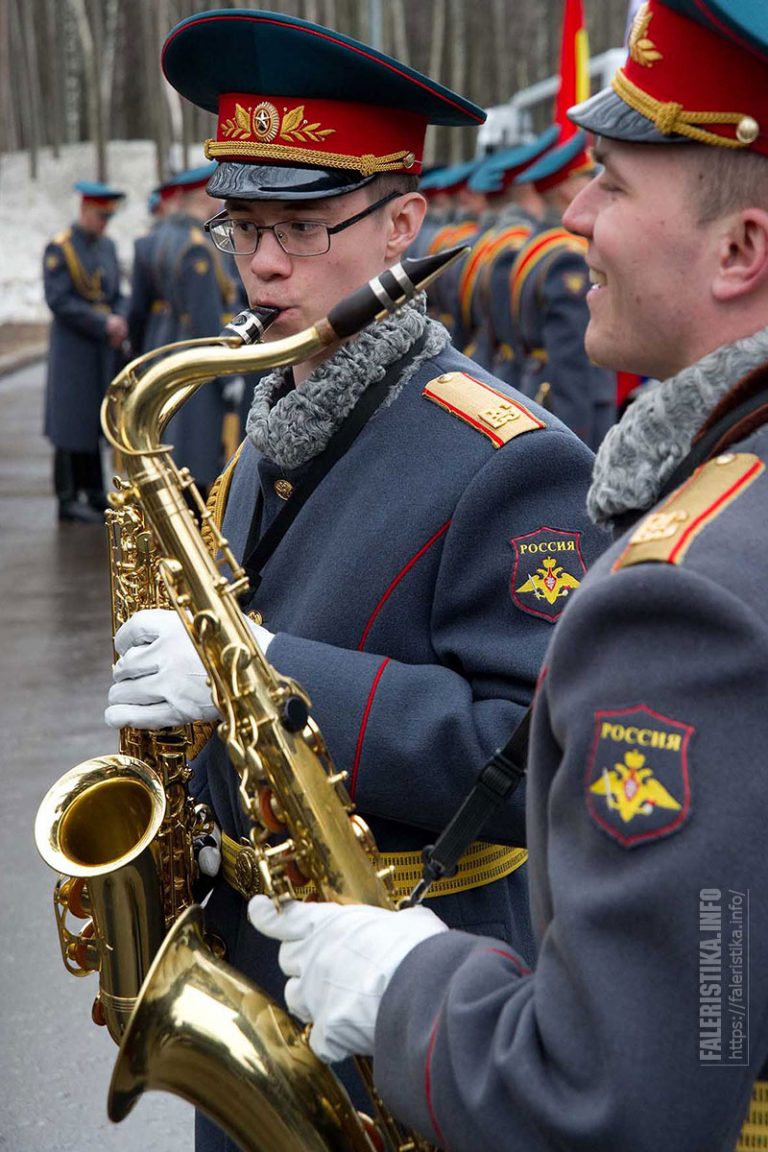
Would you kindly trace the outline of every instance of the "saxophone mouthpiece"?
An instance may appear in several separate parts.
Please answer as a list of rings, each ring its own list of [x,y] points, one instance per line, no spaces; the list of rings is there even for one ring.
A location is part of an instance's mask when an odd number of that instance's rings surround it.
[[[234,336],[240,339],[243,345],[260,343],[267,329],[279,313],[279,309],[270,307],[263,307],[250,310],[243,310],[227,323],[220,333],[220,337],[230,337]]]
[[[339,339],[343,339],[353,335],[369,323],[397,309],[424,289],[453,262],[469,251],[469,246],[458,246],[421,258],[407,258],[388,269],[345,298],[330,311],[326,319]]]

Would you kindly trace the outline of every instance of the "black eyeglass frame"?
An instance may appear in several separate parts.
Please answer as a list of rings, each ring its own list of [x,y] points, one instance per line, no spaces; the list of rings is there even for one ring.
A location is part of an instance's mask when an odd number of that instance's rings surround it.
[[[280,221],[272,225],[252,225],[256,230],[256,243],[250,252],[235,251],[233,246],[222,248],[213,231],[214,226],[233,219],[225,209],[203,224],[204,231],[210,235],[215,246],[220,250],[236,256],[252,256],[258,251],[263,232],[272,232],[280,248],[288,255],[298,258],[325,255],[331,248],[331,237],[359,222],[389,202],[404,193],[393,190],[361,211],[335,225],[328,225],[320,221],[310,221],[322,226],[326,231],[327,247],[320,252],[302,253],[288,252],[276,230],[283,226],[295,223],[298,217],[293,220]]]

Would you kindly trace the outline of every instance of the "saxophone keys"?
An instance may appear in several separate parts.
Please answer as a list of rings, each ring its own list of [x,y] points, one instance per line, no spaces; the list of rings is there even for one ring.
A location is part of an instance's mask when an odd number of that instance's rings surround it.
[[[260,819],[265,828],[270,832],[277,833],[285,831],[285,815],[275,796],[273,789],[267,785],[261,785],[258,790],[258,806]]]

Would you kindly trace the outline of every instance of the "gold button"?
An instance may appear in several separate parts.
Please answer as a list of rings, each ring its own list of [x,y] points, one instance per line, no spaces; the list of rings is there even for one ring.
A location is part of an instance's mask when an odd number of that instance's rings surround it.
[[[256,624],[260,626],[263,624],[263,616],[258,610],[254,610],[248,613],[248,617]]]
[[[727,453],[719,456],[714,460],[717,465],[727,465],[731,463],[734,459],[734,455]]]
[[[745,144],[751,144],[756,140],[760,132],[760,128],[758,123],[752,116],[744,116],[739,122],[736,129],[736,136],[740,143]]]
[[[287,501],[293,492],[293,484],[286,479],[280,478],[274,482],[274,491],[280,499]]]
[[[447,373],[449,374],[444,374],[438,377],[438,383],[442,383],[445,384],[450,383],[453,378],[454,373]]]

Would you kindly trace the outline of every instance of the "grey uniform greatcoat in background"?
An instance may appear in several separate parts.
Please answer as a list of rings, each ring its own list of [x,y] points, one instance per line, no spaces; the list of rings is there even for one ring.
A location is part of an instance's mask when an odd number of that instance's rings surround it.
[[[165,220],[157,231],[153,251],[154,278],[169,308],[153,332],[159,346],[181,340],[215,337],[220,331],[234,302],[236,291],[233,282],[223,268],[217,252],[205,235],[198,221],[184,214],[176,214]],[[222,468],[222,424],[226,406],[221,381],[217,379],[208,383],[189,399],[170,423],[165,438],[174,446],[174,459],[179,466],[187,466],[200,487],[206,490]]]
[[[608,430],[616,421],[616,373],[592,364],[585,350],[584,336],[589,319],[586,297],[589,290],[589,273],[583,251],[578,250],[579,241],[564,229],[545,225],[532,235],[518,256],[510,274],[510,324],[517,329],[517,344],[522,347],[524,357],[519,386],[526,396],[536,399],[544,383],[548,385],[547,407],[594,450],[598,448]]]
[[[55,447],[66,452],[98,453],[100,438],[100,405],[115,367],[114,353],[107,339],[105,328],[108,315],[121,309],[120,276],[114,241],[105,236],[94,237],[76,224],[58,235],[46,246],[44,258],[44,288],[46,302],[52,313],[49,350],[44,433]]]
[[[336,768],[349,772],[348,786],[381,851],[419,850],[454,814],[488,756],[507,740],[528,705],[552,627],[584,569],[604,547],[607,537],[587,520],[584,503],[593,457],[570,431],[537,408],[530,409],[546,424],[497,448],[483,432],[423,396],[424,386],[447,373],[468,372],[498,391],[486,393],[490,407],[521,398],[448,345],[413,371],[392,405],[379,409],[349,450],[315,490],[268,563],[252,603],[276,635],[269,648],[268,660],[307,689]],[[470,931],[530,942],[525,867],[504,879],[429,902],[442,918]],[[207,923],[229,946],[229,960],[280,998],[284,980],[277,968],[275,944],[253,932],[246,920],[247,902],[220,877],[207,907]],[[303,469],[285,473],[246,443],[229,494],[223,532],[241,558],[259,490],[263,501],[262,531],[283,505],[274,490],[276,480],[298,480]],[[195,791],[212,805],[225,833],[238,841],[249,829],[240,805],[237,776],[215,738],[196,763]],[[525,843],[522,789],[512,805],[500,811],[484,831],[485,839]],[[573,574],[549,600],[531,581],[553,557]],[[212,1151],[228,1147],[201,1118],[196,1147]]]
[[[129,338],[132,356],[137,357],[160,346],[163,342],[170,305],[164,297],[159,281],[155,251],[163,221],[157,221],[146,235],[138,237],[135,242],[131,282],[131,292],[128,314]]]
[[[717,449],[721,455],[599,558],[552,637],[534,709],[528,779],[531,911],[541,951],[533,975],[520,954],[497,941],[456,934],[432,937],[406,957],[384,996],[377,1028],[375,1062],[378,1087],[398,1116],[452,1152],[659,1152],[722,1152],[734,1149],[753,1085],[768,1057],[768,878],[765,725],[768,648],[764,589],[768,558],[765,510],[768,503],[768,402],[757,418]],[[748,385],[768,390],[768,371]],[[733,390],[720,411],[745,396]]]

